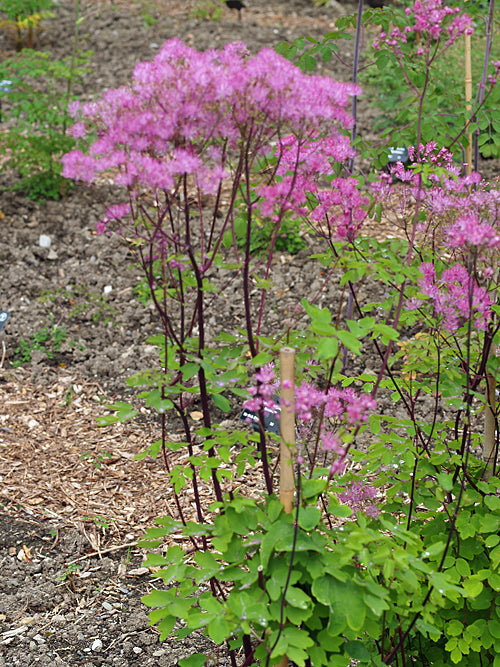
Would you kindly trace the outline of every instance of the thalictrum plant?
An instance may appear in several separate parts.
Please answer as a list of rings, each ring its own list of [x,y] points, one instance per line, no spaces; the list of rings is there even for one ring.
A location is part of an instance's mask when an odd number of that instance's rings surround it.
[[[123,201],[108,209],[97,231],[122,234],[137,250],[158,316],[159,363],[129,380],[161,417],[162,436],[147,452],[162,455],[174,494],[177,516],[159,517],[142,546],[153,548],[176,533],[168,548],[148,555],[160,585],[143,599],[163,638],[202,631],[218,644],[228,643],[231,665],[278,665],[287,657],[300,667],[360,664],[500,665],[500,574],[500,479],[481,459],[482,385],[499,370],[490,348],[499,341],[497,296],[500,192],[475,174],[464,178],[448,150],[419,140],[427,86],[414,85],[420,119],[410,169],[399,164],[365,191],[351,174],[349,136],[353,121],[346,109],[357,86],[305,74],[269,49],[251,57],[241,43],[201,54],[173,39],[165,44],[153,62],[136,66],[131,85],[107,92],[100,101],[72,106],[74,139],[96,136],[88,151],[77,149],[64,157],[64,176],[90,182],[107,171],[123,189]],[[279,332],[266,329],[267,295],[273,284],[272,263],[278,235],[286,219],[300,220],[322,249],[315,256],[327,282],[335,277],[351,292],[353,308],[347,319],[340,303],[332,310],[305,296]],[[275,495],[275,436],[264,431],[266,413],[278,415],[278,351],[283,342],[296,348],[295,413],[298,431],[293,453],[296,488],[294,512],[287,515]],[[431,68],[425,53],[436,52],[470,28],[469,18],[435,0],[417,0],[409,13],[410,28],[387,35],[397,63],[399,45],[418,32],[426,72]],[[230,289],[245,306],[242,326],[229,332],[212,317]],[[362,234],[366,218],[384,215],[394,222],[394,236],[381,242]],[[250,244],[257,220],[274,225],[265,255],[253,257]],[[242,423],[222,424],[220,409],[238,415],[243,402],[261,424],[254,434]],[[184,442],[171,442],[167,423],[176,416],[183,428]],[[371,370],[355,371],[352,359],[371,354]],[[183,667],[206,664],[207,657],[198,653],[180,662]],[[240,247],[235,221],[246,220],[246,246]],[[130,405],[120,403],[115,409],[124,420],[136,414]],[[193,512],[181,500],[188,486],[192,488]],[[202,411],[201,427],[189,418],[194,405]],[[188,461],[175,465],[173,451],[186,451]],[[248,496],[244,482],[250,477],[258,489]]]

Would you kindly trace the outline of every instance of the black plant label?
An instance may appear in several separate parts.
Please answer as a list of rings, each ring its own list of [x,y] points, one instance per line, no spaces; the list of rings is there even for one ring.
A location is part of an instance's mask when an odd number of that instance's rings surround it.
[[[263,410],[264,430],[273,433],[280,435],[280,405],[276,402],[272,409],[265,407]],[[260,431],[260,424],[259,413],[247,409],[243,409],[240,415],[239,419],[247,423],[251,424],[256,431]]]

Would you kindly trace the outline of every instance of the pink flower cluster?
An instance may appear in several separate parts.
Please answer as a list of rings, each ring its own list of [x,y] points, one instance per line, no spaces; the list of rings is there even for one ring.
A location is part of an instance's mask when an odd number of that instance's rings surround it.
[[[440,316],[444,329],[451,333],[455,333],[463,324],[467,320],[472,318],[475,328],[479,330],[485,330],[490,322],[492,313],[491,308],[492,302],[487,290],[477,284],[463,265],[454,265],[444,271],[438,279],[433,263],[425,263],[421,265],[422,278],[418,281],[421,293],[430,298],[436,315]],[[413,309],[422,305],[422,301],[414,300],[406,305],[408,309]]]
[[[445,230],[447,242],[450,247],[457,247],[468,246],[474,248],[487,248],[498,247],[500,244],[500,234],[489,224],[483,220],[475,213],[467,213],[461,216],[451,225]]]
[[[372,502],[378,494],[377,488],[370,484],[359,481],[354,481],[347,484],[345,491],[337,494],[338,500],[343,504],[347,505],[355,512],[363,512],[371,518],[377,518],[380,514],[380,509]]]
[[[265,49],[252,58],[243,43],[229,44],[220,51],[214,50],[200,53],[175,38],[166,42],[152,62],[142,62],[135,67],[131,85],[107,91],[100,101],[70,107],[76,122],[72,129],[73,137],[84,137],[89,128],[98,135],[87,154],[77,149],[63,157],[63,176],[92,183],[100,173],[111,171],[115,184],[127,187],[133,198],[144,187],[154,191],[171,192],[185,175],[190,175],[201,192],[212,194],[216,192],[222,180],[232,175],[227,156],[230,150],[254,163],[259,156],[272,156],[277,145],[276,179],[262,183],[257,191],[263,200],[262,208],[265,215],[276,216],[276,207],[304,214],[308,193],[318,175],[332,173],[332,161],[343,160],[352,156],[348,140],[339,130],[339,126],[350,127],[353,120],[346,109],[351,95],[359,93],[358,86],[335,82],[329,77],[307,75],[273,50]],[[338,199],[343,202],[352,192],[350,185],[347,194],[339,194]],[[336,187],[341,193],[343,183],[339,181]]]
[[[322,224],[326,224],[329,236],[333,235],[336,240],[354,239],[366,216],[365,208],[369,202],[368,197],[362,196],[357,188],[358,181],[353,178],[332,178],[329,189],[319,189],[318,184],[318,175],[330,176],[334,174],[334,161],[342,162],[354,156],[354,151],[350,145],[348,137],[341,135],[329,137],[310,137],[306,143],[302,142],[293,134],[278,142],[275,152],[279,162],[276,169],[277,183],[269,185],[265,184],[258,187],[257,191],[263,198],[261,213],[265,216],[279,218],[278,212],[289,209],[304,216],[310,214],[310,222],[321,224],[316,226],[316,231],[324,235]]]
[[[461,12],[460,7],[451,7],[444,4],[442,0],[415,0],[412,7],[405,8],[405,12],[408,17],[413,17],[413,24],[402,27],[395,26],[389,35],[381,31],[374,43],[374,47],[380,50],[382,42],[393,50],[396,55],[402,55],[401,45],[406,44],[408,36],[413,33],[420,37],[424,37],[428,50],[430,41],[445,38],[445,48],[451,45],[462,33],[471,34],[473,30],[472,20],[470,16]],[[423,55],[425,50],[421,45],[417,50],[417,55]]]
[[[395,165],[391,173],[392,177],[403,183],[398,192],[398,201],[405,202],[406,210],[418,200],[420,209],[425,215],[425,222],[420,222],[419,231],[424,232],[430,229],[443,229],[441,242],[447,249],[480,252],[500,246],[500,192],[482,179],[476,172],[466,176],[460,176],[460,166],[453,163],[453,156],[446,148],[439,149],[434,141],[416,148],[408,146],[410,159],[425,166],[425,179],[419,170],[411,167],[408,169],[400,162]],[[384,174],[381,179],[373,188],[377,199],[391,205],[391,178]]]
[[[310,383],[305,382],[295,386],[295,414],[300,426],[300,433],[310,436],[311,432],[309,427],[317,416],[322,414],[319,436],[324,452],[334,454],[336,458],[330,465],[330,475],[340,472],[344,469],[347,450],[344,448],[341,436],[325,428],[325,419],[331,419],[347,428],[355,428],[368,420],[369,412],[376,409],[376,402],[369,394],[359,395],[352,387],[344,388],[331,387],[326,393]],[[268,364],[260,369],[256,375],[257,385],[250,388],[251,399],[245,402],[244,408],[256,412],[262,409],[276,411],[275,397],[280,392],[280,384],[276,377],[273,364]],[[303,463],[303,457],[299,454],[298,462]],[[281,406],[282,411],[289,406]]]

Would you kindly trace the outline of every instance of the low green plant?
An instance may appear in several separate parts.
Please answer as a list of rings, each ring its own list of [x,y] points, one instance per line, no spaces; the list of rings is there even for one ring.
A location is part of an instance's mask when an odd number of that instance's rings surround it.
[[[106,461],[112,458],[112,454],[107,450],[103,449],[99,454],[95,455],[93,453],[86,451],[80,456],[81,460],[87,460],[93,465],[96,470],[99,470]]]
[[[109,530],[111,526],[111,522],[116,521],[113,519],[109,520],[105,517],[100,515],[94,516],[86,516],[82,517],[82,521],[89,521],[93,522],[95,526],[104,530],[104,531]]]
[[[219,21],[223,14],[223,4],[222,0],[199,0],[190,12],[189,17],[198,20]]]
[[[57,4],[52,0],[0,0],[0,15],[6,18],[0,21],[0,29],[4,29],[12,35],[14,39],[17,51],[19,51],[25,46],[33,48],[36,37],[36,33],[40,30],[42,21],[54,15],[50,10]]]
[[[0,80],[8,81],[10,86],[2,92],[2,113],[4,121],[0,135],[0,153],[6,156],[8,165],[17,172],[19,179],[11,188],[24,191],[30,199],[58,199],[69,190],[72,184],[61,176],[60,156],[75,145],[75,139],[66,133],[68,121],[68,106],[72,98],[68,93],[68,85],[88,72],[89,54],[83,54],[75,59],[71,57],[55,61],[50,53],[25,49],[19,54],[2,62],[0,66]]]
[[[302,222],[297,218],[285,217],[282,223],[274,241],[275,224],[267,218],[260,218],[256,217],[255,226],[252,232],[250,242],[250,253],[254,255],[261,255],[265,253],[270,244],[274,242],[274,246],[277,251],[284,252],[294,255],[308,246],[307,242],[304,236],[304,228]],[[238,249],[245,249],[247,241],[246,236],[247,225],[244,212],[240,211],[235,217],[234,224],[234,235]],[[233,231],[227,233],[224,239],[224,243],[227,247],[233,243]]]
[[[146,0],[140,0],[140,14],[146,28],[147,27],[152,27],[158,23],[159,12],[157,7],[153,3]]]
[[[45,327],[35,332],[29,339],[21,338],[18,345],[14,351],[14,358],[12,362],[12,367],[17,367],[23,364],[31,361],[33,351],[38,350],[42,351],[51,360],[67,340],[67,332],[65,328],[55,325],[51,327]]]
[[[64,572],[63,572],[56,577],[56,580],[62,582],[66,581],[71,580],[74,575],[83,567],[81,564],[76,563],[72,563],[68,565]]]

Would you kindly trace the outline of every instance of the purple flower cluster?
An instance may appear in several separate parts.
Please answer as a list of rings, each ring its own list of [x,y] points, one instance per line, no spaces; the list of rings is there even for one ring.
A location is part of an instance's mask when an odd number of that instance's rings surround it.
[[[453,333],[467,320],[472,318],[475,327],[479,330],[486,330],[491,318],[491,309],[492,301],[486,289],[477,285],[464,266],[460,265],[454,265],[444,271],[438,279],[434,265],[430,263],[425,263],[420,267],[423,277],[419,280],[420,292],[430,298],[436,315],[440,316],[444,327],[448,332]],[[415,299],[406,304],[409,310],[423,304],[421,300]]]
[[[348,137],[341,135],[322,138],[311,136],[305,144],[297,136],[291,135],[278,143],[275,153],[279,160],[276,172],[278,179],[276,184],[258,186],[257,191],[264,199],[260,212],[265,216],[279,218],[279,212],[289,209],[295,213],[310,217],[310,222],[326,224],[328,229],[328,237],[332,235],[338,240],[354,238],[366,216],[365,208],[369,202],[368,197],[362,196],[357,188],[358,181],[353,178],[332,178],[329,189],[318,188],[318,175],[330,176],[334,174],[334,161],[342,162],[354,156]],[[324,235],[324,230],[318,225],[315,230]]]
[[[319,438],[324,452],[335,455],[335,459],[330,465],[330,475],[342,472],[345,466],[345,458],[347,451],[339,433],[330,431],[325,428],[325,419],[331,419],[344,429],[349,428],[354,428],[366,422],[370,411],[376,409],[376,401],[369,395],[359,395],[352,387],[344,388],[331,387],[326,393],[307,381],[295,386],[295,414],[299,424],[299,440],[303,440],[306,433],[306,440],[312,433],[310,426],[319,414],[323,417],[319,426]],[[259,370],[256,376],[257,384],[249,390],[252,397],[245,403],[244,408],[256,412],[262,409],[275,409],[274,397],[280,392],[280,384],[276,377],[274,365],[269,364]],[[298,462],[303,463],[303,458],[299,453]],[[281,410],[290,408],[282,405]]]
[[[397,163],[391,175],[398,180],[398,201],[402,209],[398,212],[402,220],[412,219],[416,207],[420,213],[420,219],[416,227],[424,242],[426,237],[435,250],[439,248],[446,257],[448,268],[441,273],[432,263],[424,263],[421,268],[423,276],[419,283],[421,293],[428,297],[435,314],[439,316],[445,329],[453,333],[470,317],[476,329],[485,330],[490,321],[492,301],[488,291],[487,282],[498,269],[498,248],[500,244],[500,190],[495,188],[475,173],[465,176],[460,176],[460,166],[453,164],[453,155],[445,149],[439,149],[435,142],[409,148],[410,157],[417,165],[405,170],[403,163]],[[375,198],[395,210],[390,177],[384,176],[374,188]],[[408,310],[423,307],[424,301],[417,297],[409,300],[406,305]],[[472,259],[474,266],[473,272],[466,269]]]
[[[200,53],[175,38],[166,42],[152,62],[142,62],[135,67],[131,85],[107,91],[100,101],[71,106],[70,110],[76,122],[72,129],[73,137],[83,137],[90,128],[98,135],[87,154],[77,149],[63,157],[64,177],[93,182],[101,172],[111,172],[115,183],[126,187],[134,200],[142,188],[168,193],[176,188],[180,179],[188,175],[200,192],[211,194],[216,192],[222,180],[233,175],[227,156],[230,152],[255,162],[259,155],[277,158],[272,181],[264,174],[256,191],[261,197],[263,215],[277,218],[287,209],[299,215],[306,212],[307,192],[318,190],[314,183],[320,175],[333,173],[333,162],[350,158],[352,154],[348,139],[339,131],[339,127],[351,127],[352,119],[346,108],[352,95],[360,92],[356,85],[334,82],[330,77],[308,76],[270,48],[251,58],[243,43],[231,43],[222,49]],[[356,193],[355,182],[336,179],[329,199],[323,195],[321,214],[330,206],[339,204],[345,209]],[[338,236],[346,236],[345,224],[340,216]],[[354,219],[359,224],[365,213],[357,212]],[[361,205],[365,201],[359,195],[353,206]]]
[[[346,487],[345,491],[337,494],[338,500],[343,504],[347,505],[355,512],[361,511],[372,518],[377,518],[380,514],[380,509],[372,502],[376,497],[378,492],[377,488],[370,484],[359,481],[351,481]]]
[[[423,55],[426,50],[429,55],[430,41],[444,39],[444,47],[446,48],[452,45],[457,38],[464,33],[469,34],[473,32],[472,20],[470,16],[461,12],[459,8],[447,6],[440,0],[415,0],[412,7],[405,8],[406,15],[414,22],[401,28],[395,25],[389,34],[381,31],[374,43],[374,47],[379,50],[382,44],[388,45],[397,56],[402,56],[401,45],[406,44],[408,36],[413,33],[421,37],[427,42],[426,48],[419,46],[416,51],[416,55]]]

